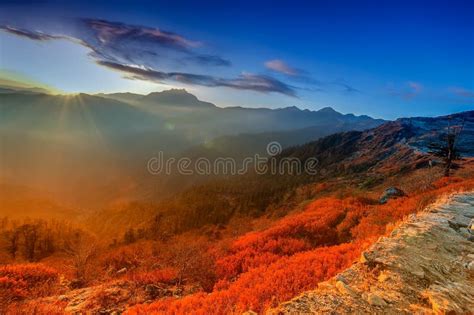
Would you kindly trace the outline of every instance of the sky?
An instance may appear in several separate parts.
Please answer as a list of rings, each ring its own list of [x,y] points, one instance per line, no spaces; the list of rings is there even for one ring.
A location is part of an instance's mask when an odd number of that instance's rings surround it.
[[[293,106],[315,110],[329,105],[342,113],[366,114],[379,118],[391,119],[410,116],[433,116],[474,109],[474,1],[234,1],[36,1],[0,0],[0,71],[27,78],[67,93],[131,92],[144,94],[174,88],[184,88],[204,100],[223,106],[268,107],[273,108]]]

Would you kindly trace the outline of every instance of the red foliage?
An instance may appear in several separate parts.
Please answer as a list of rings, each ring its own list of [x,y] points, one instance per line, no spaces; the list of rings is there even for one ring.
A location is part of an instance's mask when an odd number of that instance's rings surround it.
[[[451,179],[439,181],[434,190],[423,192],[411,196],[391,200],[383,205],[375,204],[369,200],[350,198],[343,199],[325,198],[313,202],[304,212],[286,217],[266,230],[246,234],[235,241],[230,247],[228,254],[217,260],[219,280],[210,294],[199,293],[179,299],[169,299],[161,300],[149,305],[139,305],[129,310],[127,314],[147,314],[151,313],[162,314],[226,314],[243,312],[250,309],[259,312],[291,298],[305,290],[312,289],[320,282],[326,280],[351,264],[361,251],[375,239],[388,232],[388,227],[409,214],[422,209],[441,195],[461,190],[474,188],[474,180],[464,180]]]
[[[5,313],[7,315],[32,314],[39,314],[58,315],[62,315],[66,313],[64,310],[67,305],[67,302],[56,301],[54,303],[35,300],[29,301],[18,303],[14,303],[9,305]]]
[[[40,264],[23,264],[21,265],[9,265],[0,267],[0,308],[15,301],[19,301],[26,298],[31,298],[45,296],[52,294],[55,290],[59,282],[59,274],[53,269]]]
[[[148,272],[135,273],[128,275],[128,279],[133,282],[139,285],[156,284],[172,284],[177,281],[178,273],[176,270],[169,268],[166,269],[156,270]]]
[[[312,203],[304,212],[284,218],[272,227],[266,230],[247,234],[239,239],[231,246],[230,253],[217,261],[217,269],[219,278],[231,279],[242,273],[259,266],[266,265],[276,261],[282,257],[291,255],[317,247],[338,244],[347,240],[347,232],[358,221],[352,217],[354,213],[358,213],[367,206],[357,199],[351,198],[344,200],[333,198],[323,198]],[[344,229],[338,229],[339,225]],[[348,217],[349,212],[352,216]]]
[[[156,256],[159,249],[154,246],[157,245],[150,242],[143,241],[111,250],[101,258],[104,269],[109,270],[117,271],[126,267],[128,270],[149,265],[152,265],[156,263]]]
[[[255,311],[261,311],[268,307],[273,306],[290,298],[302,291],[316,287],[317,283],[335,275],[339,271],[348,266],[360,253],[359,247],[354,244],[344,244],[336,246],[323,247],[310,251],[297,254],[290,257],[285,257],[272,264],[255,268],[245,273],[234,282],[228,283],[227,288],[216,290],[210,294],[195,294],[179,300],[169,299],[159,301],[148,306],[138,306],[129,310],[127,314],[147,314],[151,313],[162,314],[225,314],[241,312],[251,309]]]
[[[443,177],[434,182],[433,185],[436,188],[440,188],[445,187],[451,184],[459,183],[465,181],[461,178],[457,177],[452,176],[454,177]]]

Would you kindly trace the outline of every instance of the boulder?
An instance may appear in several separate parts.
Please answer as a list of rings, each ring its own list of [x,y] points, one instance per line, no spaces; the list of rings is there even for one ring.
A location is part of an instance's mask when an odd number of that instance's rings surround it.
[[[380,204],[384,204],[390,199],[399,198],[397,197],[402,197],[406,196],[406,193],[402,190],[398,188],[394,187],[390,187],[386,189],[382,195],[379,200]]]
[[[378,295],[374,293],[369,293],[367,299],[367,301],[370,305],[375,306],[386,306],[387,304],[383,298]]]

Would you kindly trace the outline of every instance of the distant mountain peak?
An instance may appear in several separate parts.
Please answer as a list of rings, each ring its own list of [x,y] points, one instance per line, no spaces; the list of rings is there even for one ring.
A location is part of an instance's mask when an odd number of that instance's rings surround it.
[[[161,92],[152,92],[147,95],[147,96],[158,95],[180,95],[191,95],[194,97],[195,97],[194,95],[190,93],[185,89],[184,88],[182,89],[172,88],[172,89],[160,91]]]
[[[158,92],[152,92],[142,98],[148,103],[159,104],[164,104],[176,106],[197,107],[206,107],[208,108],[215,107],[215,105],[211,103],[201,101],[194,95],[190,93],[185,89],[171,89]]]
[[[329,107],[320,108],[322,109],[318,110],[318,112],[323,113],[338,113],[339,115],[339,112],[338,112],[331,107],[327,106]]]
[[[302,110],[298,107],[293,105],[294,106],[289,106],[282,109],[286,110],[295,110],[300,111]]]

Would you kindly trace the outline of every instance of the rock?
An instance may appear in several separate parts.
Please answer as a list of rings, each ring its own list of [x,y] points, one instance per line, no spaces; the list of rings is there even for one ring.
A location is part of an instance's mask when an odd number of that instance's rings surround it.
[[[358,295],[356,292],[343,282],[341,281],[337,281],[336,283],[336,287],[341,294],[346,294],[355,297],[359,296]]]
[[[471,235],[467,229],[465,228],[460,228],[459,232],[463,237],[468,239]]]
[[[472,262],[468,263],[466,268],[471,271],[474,271],[474,261],[470,261]]]
[[[425,277],[425,272],[420,268],[414,268],[408,271],[410,272],[410,273],[418,277],[423,278]]]
[[[383,298],[374,293],[369,293],[367,297],[367,301],[370,305],[375,306],[386,306],[387,304]]]
[[[376,261],[376,258],[378,254],[378,252],[374,250],[370,251],[372,252],[367,252],[367,251],[362,253],[359,261],[364,264],[368,266],[370,268],[374,268],[379,262]]]
[[[449,227],[456,231],[459,231],[459,227],[460,228],[458,224],[450,220],[448,220],[448,223]]]
[[[340,281],[346,284],[347,284],[347,280],[343,277],[345,276],[339,275],[337,275],[336,278],[337,281]]]
[[[363,252],[361,255],[360,260],[361,263],[367,263],[371,261],[369,256],[367,252]]]
[[[394,199],[394,198],[406,196],[406,193],[400,189],[395,187],[390,187],[386,189],[380,198],[379,201],[380,204],[384,204],[390,199]]]

